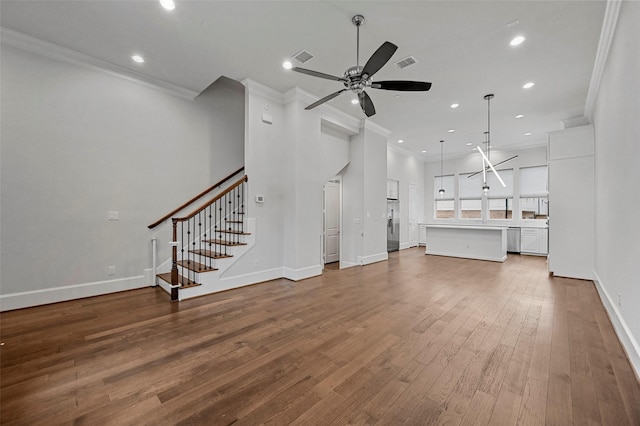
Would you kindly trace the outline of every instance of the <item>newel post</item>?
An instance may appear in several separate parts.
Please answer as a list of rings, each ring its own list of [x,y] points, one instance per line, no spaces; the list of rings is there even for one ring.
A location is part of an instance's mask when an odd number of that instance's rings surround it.
[[[177,244],[178,246],[177,237],[177,219],[172,219],[173,227],[172,244],[172,258],[171,281],[171,302],[178,301],[178,291],[179,283],[178,285],[179,277],[178,279],[177,256]]]

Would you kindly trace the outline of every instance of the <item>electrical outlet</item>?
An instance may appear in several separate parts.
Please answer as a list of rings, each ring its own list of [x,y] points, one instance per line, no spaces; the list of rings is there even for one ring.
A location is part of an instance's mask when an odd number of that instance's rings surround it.
[[[108,275],[115,275],[116,273],[116,266],[109,266],[108,269]]]

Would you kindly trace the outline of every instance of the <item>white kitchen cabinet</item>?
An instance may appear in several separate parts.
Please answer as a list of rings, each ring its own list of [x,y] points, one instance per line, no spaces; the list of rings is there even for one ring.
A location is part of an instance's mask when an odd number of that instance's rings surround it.
[[[545,228],[521,228],[521,253],[525,254],[546,255],[548,251],[548,230]]]
[[[594,276],[594,246],[595,242],[594,231],[595,227],[594,172],[594,138],[592,126],[582,126],[549,133],[548,138],[549,169],[549,240],[548,267],[550,272],[559,276],[592,280]]]
[[[426,231],[426,224],[419,224],[418,227],[419,231],[418,244],[420,246],[426,246],[426,236],[427,238]]]

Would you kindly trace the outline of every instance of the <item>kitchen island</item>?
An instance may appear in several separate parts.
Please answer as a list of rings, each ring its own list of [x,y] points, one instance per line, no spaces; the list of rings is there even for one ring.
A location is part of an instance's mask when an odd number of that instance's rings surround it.
[[[426,224],[426,245],[425,254],[504,262],[507,258],[507,227],[485,226]]]

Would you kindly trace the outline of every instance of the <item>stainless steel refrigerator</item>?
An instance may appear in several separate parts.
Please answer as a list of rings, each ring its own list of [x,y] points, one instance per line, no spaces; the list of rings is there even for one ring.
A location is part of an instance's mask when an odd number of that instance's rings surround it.
[[[387,251],[390,252],[399,251],[399,230],[400,226],[399,219],[399,201],[397,200],[387,199]]]

